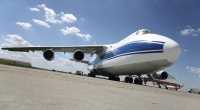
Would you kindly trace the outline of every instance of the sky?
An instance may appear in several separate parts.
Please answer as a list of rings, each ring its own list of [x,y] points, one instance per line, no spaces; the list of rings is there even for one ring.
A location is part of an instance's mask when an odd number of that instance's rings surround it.
[[[63,46],[76,45],[107,44],[116,42],[124,38],[139,29],[146,28],[155,33],[170,37],[179,43],[182,49],[182,52],[180,57],[174,65],[166,70],[175,77],[179,81],[187,87],[195,87],[200,88],[200,64],[199,59],[200,53],[199,49],[200,45],[200,23],[199,21],[200,17],[199,8],[200,1],[196,0],[120,0],[56,0],[16,0],[12,1],[4,0],[0,0],[0,47],[7,46]],[[68,71],[84,70],[84,72],[88,72],[87,65],[75,63],[67,59],[71,57],[71,54],[57,53],[54,61],[50,62],[45,61],[42,57],[42,52],[25,54],[21,53],[16,54],[0,50],[0,57],[22,60],[31,62],[34,66],[38,67]]]

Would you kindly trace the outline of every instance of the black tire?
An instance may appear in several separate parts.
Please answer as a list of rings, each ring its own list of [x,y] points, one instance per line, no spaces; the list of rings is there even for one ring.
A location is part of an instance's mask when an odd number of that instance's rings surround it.
[[[129,77],[125,77],[124,81],[125,83],[129,83]]]
[[[141,85],[143,84],[143,80],[140,78],[135,78],[134,80],[134,84]]]
[[[123,80],[127,83],[133,83],[133,78],[131,77],[125,77],[125,80]]]
[[[115,77],[115,81],[120,81],[120,78],[119,77]]]
[[[133,83],[133,78],[131,77],[129,77],[129,83]]]
[[[109,76],[109,78],[107,79],[114,81],[120,81],[120,80],[119,76]]]

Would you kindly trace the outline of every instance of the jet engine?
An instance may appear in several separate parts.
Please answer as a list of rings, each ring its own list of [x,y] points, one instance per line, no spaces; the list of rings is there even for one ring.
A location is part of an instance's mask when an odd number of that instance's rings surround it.
[[[73,58],[77,61],[82,61],[83,60],[85,56],[83,52],[79,50],[77,51],[75,51],[73,55]]]
[[[51,50],[46,50],[45,52],[44,50],[43,56],[46,60],[51,61],[54,59],[55,55],[55,53]]]
[[[168,73],[166,71],[162,71],[164,72],[153,74],[153,76],[154,78],[164,80],[168,78]]]

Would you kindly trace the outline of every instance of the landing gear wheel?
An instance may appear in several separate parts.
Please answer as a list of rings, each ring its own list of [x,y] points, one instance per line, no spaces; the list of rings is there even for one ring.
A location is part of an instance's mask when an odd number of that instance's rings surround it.
[[[115,81],[120,81],[120,78],[119,77],[115,77]]]
[[[133,78],[131,77],[125,77],[125,80],[123,80],[127,83],[133,83]]]
[[[140,78],[135,78],[134,80],[134,84],[141,85],[143,84],[143,80]]]
[[[91,77],[96,77],[96,74],[92,73],[89,73],[88,76]]]
[[[107,79],[115,81],[120,81],[120,80],[119,76],[109,76],[109,78]]]

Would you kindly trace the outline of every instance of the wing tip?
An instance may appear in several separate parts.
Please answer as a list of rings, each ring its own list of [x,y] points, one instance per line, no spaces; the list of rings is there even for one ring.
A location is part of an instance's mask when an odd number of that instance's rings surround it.
[[[1,50],[16,51],[23,51],[19,48],[15,47],[2,47]],[[24,52],[29,52],[26,50],[24,50]]]
[[[6,47],[2,47],[1,50],[8,50],[8,48]]]

